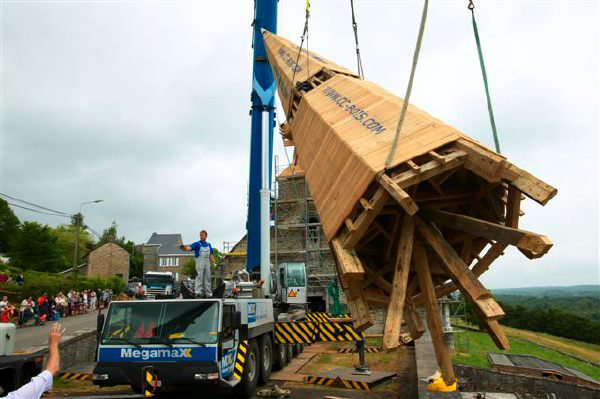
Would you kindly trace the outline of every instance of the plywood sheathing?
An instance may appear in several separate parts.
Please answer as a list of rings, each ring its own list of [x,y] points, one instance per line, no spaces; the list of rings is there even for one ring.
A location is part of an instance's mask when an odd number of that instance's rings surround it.
[[[553,245],[548,237],[519,228],[520,203],[524,195],[544,206],[558,191],[471,138],[410,104],[390,168],[385,169],[385,160],[390,150],[403,100],[371,82],[363,81],[351,72],[313,53],[308,61],[304,53],[296,67],[297,46],[282,38],[263,32],[268,58],[278,83],[278,92],[285,109],[287,122],[280,128],[286,143],[295,145],[295,159],[303,171],[326,235],[335,256],[337,270],[357,330],[362,331],[373,323],[368,307],[383,307],[388,311],[383,341],[386,349],[391,350],[399,345],[399,325],[406,324],[415,340],[423,333],[423,323],[413,308],[424,304],[439,364],[446,383],[455,379],[448,356],[441,348],[441,321],[436,299],[458,289],[473,306],[483,325],[499,348],[506,349],[509,344],[498,322],[505,313],[478,279],[511,244],[529,258],[544,256]]]

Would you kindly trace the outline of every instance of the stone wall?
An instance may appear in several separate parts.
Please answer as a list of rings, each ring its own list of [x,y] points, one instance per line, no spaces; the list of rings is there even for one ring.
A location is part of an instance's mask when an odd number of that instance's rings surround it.
[[[129,273],[129,262],[130,256],[128,252],[115,243],[107,243],[88,253],[85,258],[86,266],[86,275],[89,277],[95,277],[108,278],[113,276],[120,275],[125,283],[128,283]]]
[[[464,387],[466,391],[477,391],[500,392],[515,393],[523,397],[530,399],[596,399],[600,397],[600,389],[594,389],[547,379],[506,373],[462,365],[454,365],[454,369],[459,380]]]
[[[97,332],[93,330],[73,337],[60,343],[59,345],[60,361],[60,368],[62,371],[71,367],[95,361],[97,344]],[[39,354],[43,355],[43,365],[45,366],[48,354],[48,347],[35,352],[35,354]]]

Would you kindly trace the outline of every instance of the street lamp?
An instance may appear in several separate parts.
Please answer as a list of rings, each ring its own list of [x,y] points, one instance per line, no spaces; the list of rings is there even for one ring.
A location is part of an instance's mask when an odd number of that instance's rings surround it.
[[[103,202],[102,198],[97,200],[84,202],[83,201],[80,205],[79,209],[79,213],[74,216],[76,216],[75,247],[74,255],[73,260],[73,264],[74,272],[77,273],[77,267],[79,251],[80,230],[82,218],[82,209],[83,205]]]

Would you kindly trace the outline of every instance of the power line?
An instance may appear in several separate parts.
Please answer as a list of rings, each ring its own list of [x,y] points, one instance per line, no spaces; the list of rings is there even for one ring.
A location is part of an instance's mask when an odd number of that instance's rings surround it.
[[[23,206],[16,204],[8,202],[7,203],[12,206],[13,206],[27,210],[38,213],[43,214],[49,215],[53,216],[64,217],[70,218],[71,216],[72,215],[51,213],[41,211]]]
[[[60,214],[67,216],[71,216],[70,214],[42,206],[28,201],[13,197],[3,193],[0,193],[0,197],[1,196],[17,201],[48,211]]]

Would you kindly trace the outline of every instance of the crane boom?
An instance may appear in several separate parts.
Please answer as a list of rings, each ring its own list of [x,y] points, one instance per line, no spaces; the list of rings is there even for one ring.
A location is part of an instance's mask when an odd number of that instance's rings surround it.
[[[272,146],[275,104],[275,83],[271,69],[267,61],[267,57],[261,32],[263,28],[275,33],[277,26],[277,0],[255,0],[255,11],[253,25],[253,72],[251,102],[251,137],[249,183],[248,192],[247,241],[246,269],[250,272],[260,267],[261,275],[269,276],[270,238],[269,232],[270,218],[270,193],[272,161]]]

